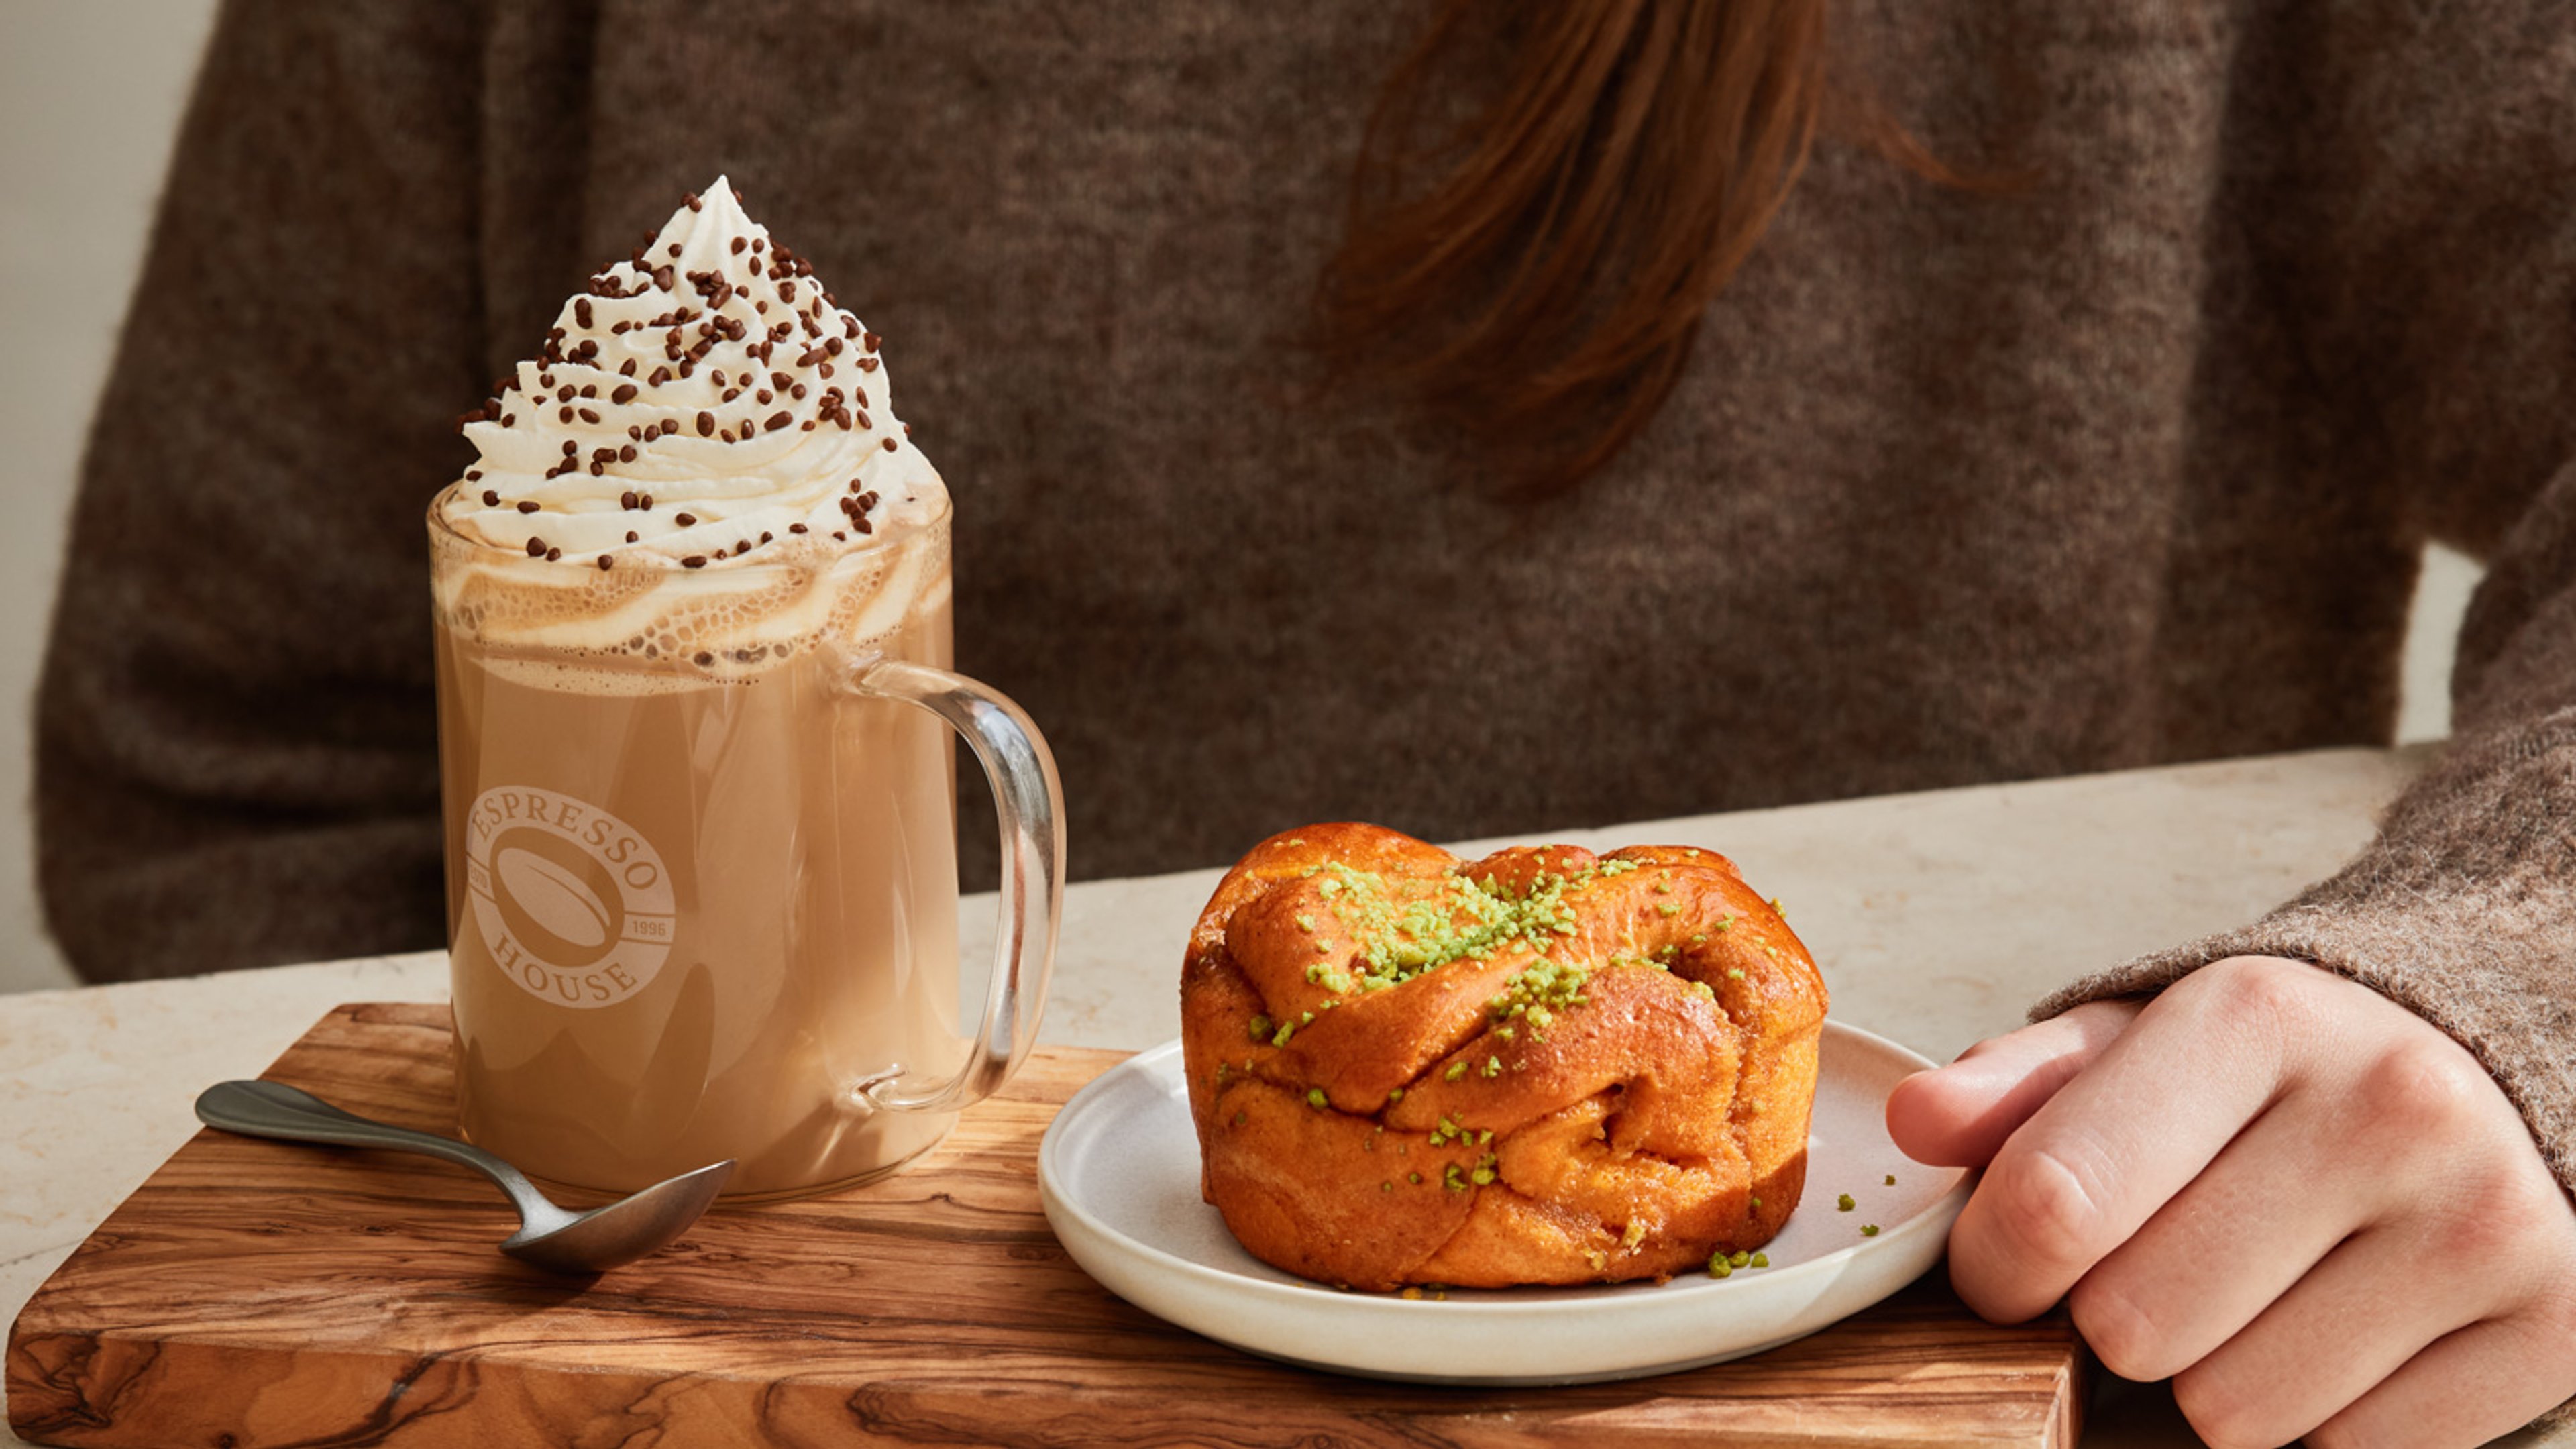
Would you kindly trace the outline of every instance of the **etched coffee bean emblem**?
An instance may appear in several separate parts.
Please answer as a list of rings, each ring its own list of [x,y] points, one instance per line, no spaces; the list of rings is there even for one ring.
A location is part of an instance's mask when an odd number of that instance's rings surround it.
[[[502,786],[486,790],[471,806],[466,826],[466,885],[476,928],[500,969],[533,995],[575,1008],[605,1007],[626,1000],[652,981],[670,952],[674,895],[662,855],[650,842],[615,815],[586,802],[532,787]]]
[[[609,907],[576,874],[523,847],[505,847],[496,853],[497,871],[502,892],[546,931],[580,949],[602,946],[609,938],[613,921]]]

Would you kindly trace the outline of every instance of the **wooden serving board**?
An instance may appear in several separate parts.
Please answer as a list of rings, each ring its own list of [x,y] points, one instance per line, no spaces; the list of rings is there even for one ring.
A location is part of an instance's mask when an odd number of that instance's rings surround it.
[[[1389,1444],[2072,1445],[2081,1402],[2082,1350],[2063,1315],[2012,1329],[1977,1322],[1934,1276],[1827,1331],[1752,1359],[1647,1380],[1547,1389],[1463,1390],[1364,1381],[1273,1364],[1169,1326],[1114,1298],[1070,1262],[1043,1220],[1034,1169],[1039,1138],[1058,1106],[1119,1053],[1048,1050],[912,1172],[827,1199],[716,1210],[667,1252],[583,1285],[551,1279],[492,1250],[516,1220],[495,1189],[464,1170],[413,1155],[307,1148],[202,1131],[133,1194],[40,1289],[12,1327],[6,1364],[9,1423],[30,1442],[69,1446],[664,1446],[886,1444]],[[448,1013],[441,1005],[348,1005],[332,1011],[267,1073],[368,1115],[433,1131],[453,1130]]]

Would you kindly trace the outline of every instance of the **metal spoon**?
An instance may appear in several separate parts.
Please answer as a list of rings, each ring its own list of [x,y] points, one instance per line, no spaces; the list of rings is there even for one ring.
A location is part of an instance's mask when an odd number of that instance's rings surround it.
[[[578,1214],[551,1203],[511,1164],[466,1143],[358,1117],[296,1088],[268,1081],[236,1080],[217,1084],[199,1095],[194,1108],[201,1122],[226,1131],[263,1138],[418,1152],[471,1167],[492,1179],[511,1197],[521,1216],[521,1228],[498,1246],[502,1252],[551,1272],[592,1275],[639,1259],[669,1244],[699,1218],[724,1185],[735,1163],[730,1158],[660,1182],[598,1209]]]

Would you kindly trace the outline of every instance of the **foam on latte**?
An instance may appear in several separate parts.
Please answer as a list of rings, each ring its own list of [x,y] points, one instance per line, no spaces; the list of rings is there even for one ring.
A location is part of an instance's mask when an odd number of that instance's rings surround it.
[[[772,240],[723,178],[690,198],[651,240],[566,302],[542,348],[461,423],[482,456],[437,502],[448,546],[473,554],[466,567],[442,569],[442,620],[487,644],[606,656],[673,657],[708,668],[741,667],[819,638],[859,643],[893,629],[947,579],[930,577],[907,536],[945,526],[945,485],[894,416],[878,338],[833,300],[801,257]]]

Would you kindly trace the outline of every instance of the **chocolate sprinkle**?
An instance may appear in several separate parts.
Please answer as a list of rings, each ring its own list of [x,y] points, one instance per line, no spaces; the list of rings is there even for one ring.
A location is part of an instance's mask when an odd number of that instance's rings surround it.
[[[703,555],[692,555],[683,558],[681,562],[683,567],[692,569],[701,568],[706,564],[707,560]]]
[[[602,554],[597,557],[597,565],[600,570],[607,571],[611,569],[613,565],[612,557],[607,554]]]
[[[532,536],[528,541],[526,548],[527,553],[532,557],[541,557],[547,552],[547,546],[541,538]]]
[[[539,505],[531,500],[521,500],[516,505],[516,510],[523,514],[531,514],[539,510]]]
[[[497,491],[486,489],[483,494],[483,501],[487,507],[498,507],[500,503],[500,498]]]
[[[610,401],[614,404],[624,404],[632,401],[637,394],[638,390],[633,384],[622,384],[611,393]]]
[[[716,429],[715,419],[711,413],[703,410],[697,414],[697,431],[701,437],[713,435]]]

